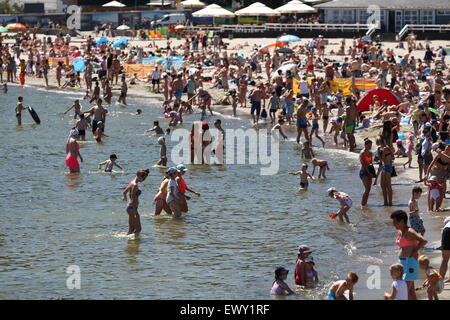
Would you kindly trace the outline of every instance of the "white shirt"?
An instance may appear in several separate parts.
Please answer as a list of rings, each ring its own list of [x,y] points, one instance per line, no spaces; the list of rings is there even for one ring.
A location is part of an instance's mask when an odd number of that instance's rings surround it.
[[[170,193],[170,188],[173,187],[174,187],[174,195],[176,196],[178,196],[179,195],[178,186],[177,182],[173,179],[170,179],[168,185],[167,189],[167,193],[166,202],[169,203],[175,200],[174,196],[173,197]]]
[[[407,285],[405,280],[397,280],[393,281],[392,287],[396,289],[396,295],[395,300],[408,300],[408,290]]]
[[[156,80],[160,80],[160,73],[158,69],[154,69],[151,75],[152,79]]]
[[[303,80],[299,82],[299,87],[301,95],[302,94],[307,94],[309,93],[308,88],[308,82],[305,80],[304,82]]]

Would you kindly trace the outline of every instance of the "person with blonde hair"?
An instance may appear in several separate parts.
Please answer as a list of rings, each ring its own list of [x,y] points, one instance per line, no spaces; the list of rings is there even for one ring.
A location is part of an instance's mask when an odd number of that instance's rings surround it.
[[[392,289],[392,293],[385,293],[384,296],[386,300],[408,300],[408,287],[405,280],[403,280],[403,276],[404,270],[403,265],[399,263],[396,263],[391,265],[389,269],[391,277],[393,278]]]
[[[428,257],[424,255],[421,255],[418,260],[419,261],[419,265],[421,269],[425,270],[426,276],[426,280],[422,283],[422,288],[427,288],[427,294],[429,300],[439,300],[438,294],[441,293],[444,287],[444,278],[440,275],[438,271],[430,265],[430,261]]]

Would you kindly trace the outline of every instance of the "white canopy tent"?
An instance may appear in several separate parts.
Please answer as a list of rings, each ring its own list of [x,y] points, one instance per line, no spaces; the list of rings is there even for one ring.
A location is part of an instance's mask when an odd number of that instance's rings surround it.
[[[223,18],[234,18],[235,14],[232,12],[225,9],[220,6],[215,4],[211,4],[203,9],[195,12],[192,15],[195,17],[204,17]]]
[[[186,1],[182,1],[181,4],[183,7],[184,8],[191,8],[189,9],[196,8],[203,8],[207,5],[199,0],[184,0]]]
[[[303,0],[303,2],[308,4],[313,5],[317,4],[332,1],[330,0]]]
[[[172,5],[172,1],[168,0],[163,2],[158,0],[156,1],[150,2],[145,5],[150,6],[168,6]]]
[[[316,13],[317,9],[314,8],[305,4],[298,0],[293,0],[282,6],[275,9],[277,11],[283,14],[288,14],[307,13]]]
[[[121,26],[117,27],[117,30],[130,30],[130,27],[126,25],[119,25]]]
[[[112,1],[107,3],[101,6],[104,7],[118,7],[120,8],[125,7],[127,6],[123,4],[120,2],[116,1]]]
[[[282,14],[281,13],[275,10],[268,7],[262,3],[258,2],[255,2],[249,6],[235,12],[236,16],[279,16]]]

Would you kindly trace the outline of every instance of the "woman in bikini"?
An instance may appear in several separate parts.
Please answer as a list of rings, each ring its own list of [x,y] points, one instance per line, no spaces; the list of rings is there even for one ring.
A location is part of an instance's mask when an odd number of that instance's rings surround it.
[[[138,211],[139,201],[138,197],[142,194],[137,183],[145,181],[149,173],[149,169],[137,171],[136,176],[128,185],[123,192],[123,201],[128,201],[128,206],[126,210],[129,216],[129,227],[127,235],[135,234],[133,235],[138,236],[141,231],[141,226],[140,217]],[[127,195],[131,198],[128,200]]]
[[[172,211],[166,201],[167,193],[167,186],[169,181],[168,176],[166,173],[164,180],[162,181],[157,193],[155,197],[154,196],[155,210],[154,215],[157,216],[161,214],[162,210],[169,214],[172,214]]]
[[[368,201],[369,196],[372,184],[372,180],[376,175],[374,167],[372,163],[373,161],[373,153],[371,152],[372,144],[372,140],[366,139],[364,143],[364,149],[360,153],[359,159],[361,164],[359,175],[363,183],[365,189],[362,197],[361,204],[362,207],[366,206]]]
[[[390,215],[393,222],[394,227],[398,230],[398,234],[395,243],[400,249],[399,252],[399,260],[404,268],[404,272],[403,279],[406,281],[408,289],[408,300],[417,300],[414,285],[414,281],[419,279],[419,274],[418,251],[426,245],[427,241],[413,229],[408,226],[408,217],[407,213],[401,210],[397,210]]]

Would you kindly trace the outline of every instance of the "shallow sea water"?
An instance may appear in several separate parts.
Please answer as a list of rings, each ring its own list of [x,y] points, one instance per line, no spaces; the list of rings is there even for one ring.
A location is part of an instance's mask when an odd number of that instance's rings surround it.
[[[74,125],[71,112],[63,117],[62,112],[83,94],[54,92],[41,89],[11,87],[7,95],[2,95],[0,105],[3,116],[0,133],[3,186],[0,190],[0,282],[0,299],[51,299],[57,297],[80,299],[273,299],[269,293],[275,268],[281,264],[290,270],[288,282],[292,287],[297,249],[300,244],[311,245],[320,280],[319,286],[285,299],[323,299],[331,282],[353,271],[361,276],[355,290],[355,299],[382,299],[391,282],[387,268],[395,259],[394,240],[396,233],[389,219],[390,210],[383,209],[380,189],[374,188],[369,202],[370,208],[363,212],[358,208],[362,192],[357,155],[338,150],[319,148],[315,139],[316,157],[328,160],[331,168],[327,180],[312,181],[307,192],[298,192],[299,180],[287,172],[299,170],[300,152],[293,141],[281,142],[280,147],[280,167],[278,175],[260,176],[259,165],[189,165],[186,179],[191,187],[201,193],[200,199],[193,195],[189,205],[190,212],[178,220],[166,215],[153,218],[153,198],[162,178],[162,170],[152,167],[160,157],[156,137],[142,134],[158,118],[164,130],[169,122],[162,118],[156,100],[129,98],[130,107],[111,106],[107,117],[104,143],[96,144],[89,130],[80,151],[84,159],[79,177],[71,177],[65,167],[65,145],[69,128]],[[129,240],[125,235],[127,228],[126,203],[121,201],[121,193],[138,169],[150,168],[151,174],[141,186],[140,211],[143,230],[139,240]],[[329,219],[328,214],[337,211],[338,202],[326,196],[326,191],[331,185],[351,195],[355,203],[349,215],[357,227],[349,227]],[[41,118],[41,125],[35,125],[26,110],[23,115],[23,127],[17,128],[14,109],[19,94],[25,97],[25,105],[32,105]],[[111,175],[98,172],[97,164],[107,159],[111,153],[115,153],[126,172]],[[75,264],[81,269],[81,290],[68,290],[66,268]],[[367,289],[367,267],[379,265],[381,273],[381,289]],[[223,128],[250,128],[250,122],[219,116],[209,117],[210,127],[216,118],[222,118]],[[395,187],[394,199],[407,199],[406,187]],[[199,114],[185,116],[183,127],[190,130],[192,121],[199,120]],[[138,107],[144,110],[141,116],[132,115]],[[168,153],[175,143],[168,140]],[[407,208],[405,202],[393,208]],[[87,102],[82,102],[84,111],[88,108]]]

